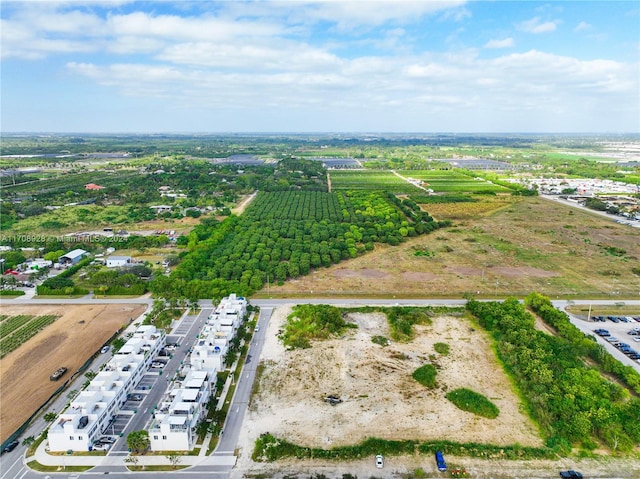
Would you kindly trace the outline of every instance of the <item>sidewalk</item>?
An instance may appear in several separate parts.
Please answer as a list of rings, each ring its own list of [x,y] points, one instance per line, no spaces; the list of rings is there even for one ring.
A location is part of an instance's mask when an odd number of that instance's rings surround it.
[[[119,466],[125,467],[131,464],[124,461],[130,456],[128,454],[124,455],[112,454],[100,456],[49,455],[45,449],[46,441],[43,441],[39,446],[34,455],[25,458],[25,464],[35,459],[39,464],[50,466]],[[195,456],[185,455],[180,458],[179,466],[194,466],[198,465],[221,466],[233,467],[236,462],[236,456],[229,454],[216,454],[209,456],[203,455],[202,450],[206,455],[206,448],[204,445],[199,456]],[[172,466],[170,461],[165,455],[137,455],[138,461],[137,466],[158,465]]]

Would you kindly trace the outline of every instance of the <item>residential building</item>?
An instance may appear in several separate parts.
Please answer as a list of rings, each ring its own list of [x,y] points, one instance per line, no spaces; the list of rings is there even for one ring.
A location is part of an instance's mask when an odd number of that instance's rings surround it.
[[[196,428],[198,423],[206,417],[207,412],[206,407],[211,395],[216,376],[205,371],[190,371],[183,380],[175,383],[175,387],[162,399],[154,413],[154,418],[149,428],[150,448],[155,451],[169,450],[174,451],[187,451],[193,449],[197,439]]]
[[[151,325],[139,326],[132,336],[104,367],[79,394],[51,425],[48,434],[49,447],[51,451],[88,451],[100,436],[109,434],[109,427],[116,414],[132,414],[132,411],[120,411],[130,394],[150,367],[152,360],[165,345],[165,334]]]
[[[130,265],[132,262],[132,258],[129,256],[119,256],[113,255],[107,257],[106,261],[106,265],[108,268],[119,267],[124,267]]]
[[[198,422],[206,417],[206,406],[211,396],[218,372],[226,368],[224,362],[231,341],[235,336],[246,314],[247,300],[232,294],[221,301],[215,310],[209,317],[199,335],[186,362],[178,374],[185,379],[178,380],[154,414],[154,419],[149,429],[151,449],[155,451],[170,450],[192,450],[196,437],[195,433]]]

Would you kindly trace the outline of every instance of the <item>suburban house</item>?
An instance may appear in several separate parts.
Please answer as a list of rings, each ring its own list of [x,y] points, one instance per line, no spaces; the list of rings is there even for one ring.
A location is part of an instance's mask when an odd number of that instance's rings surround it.
[[[150,367],[152,360],[165,345],[165,334],[149,324],[137,328],[133,335],[102,369],[55,420],[49,429],[48,438],[50,451],[90,451],[93,444],[100,436],[110,434],[109,427],[116,414],[132,414],[132,411],[121,410],[131,392],[135,390],[137,385]]]
[[[106,266],[109,268],[129,266],[132,262],[132,258],[129,256],[119,256],[113,255],[106,258]]]
[[[59,258],[59,263],[62,265],[72,265],[78,263],[81,259],[89,254],[87,251],[80,249],[75,249],[64,255]]]

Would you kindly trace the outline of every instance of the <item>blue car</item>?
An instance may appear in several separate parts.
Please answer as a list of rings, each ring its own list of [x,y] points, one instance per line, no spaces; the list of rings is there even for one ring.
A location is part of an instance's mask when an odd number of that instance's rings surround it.
[[[447,467],[442,452],[438,451],[435,454],[436,461],[437,465],[439,471],[442,472],[446,471]]]

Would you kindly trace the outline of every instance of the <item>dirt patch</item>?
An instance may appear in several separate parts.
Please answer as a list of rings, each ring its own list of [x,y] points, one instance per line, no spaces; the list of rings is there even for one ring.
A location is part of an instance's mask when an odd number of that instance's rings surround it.
[[[2,424],[1,438],[2,442],[8,437],[67,379],[109,339],[120,327],[128,322],[129,318],[138,318],[147,307],[143,305],[36,305],[32,306],[10,305],[2,303],[2,315],[16,315],[23,314],[36,315],[55,314],[61,317],[47,327],[26,343],[0,360],[0,424]],[[67,367],[68,371],[61,381],[49,381],[50,374],[61,365]]]
[[[469,276],[482,276],[484,273],[481,268],[467,267],[449,267],[448,270],[458,275]]]
[[[341,268],[332,272],[332,275],[339,278],[384,278],[390,275],[384,271],[365,268],[354,270]]]
[[[403,278],[409,281],[432,281],[437,279],[437,275],[433,273],[423,272],[406,272],[401,274]]]
[[[321,342],[306,350],[286,351],[276,336],[292,308],[283,307],[275,310],[268,327],[262,358],[265,368],[243,428],[244,435],[240,442],[242,460],[246,462],[260,433],[269,432],[301,445],[326,448],[357,443],[368,437],[423,440],[449,438],[461,442],[477,442],[504,445],[517,443],[528,446],[542,446],[542,441],[531,421],[520,412],[521,405],[508,380],[491,351],[489,338],[463,318],[448,316],[435,317],[432,325],[416,327],[416,338],[408,344],[394,343],[384,348],[371,342],[374,335],[389,336],[388,325],[384,314],[350,314],[349,319],[359,325],[342,338]],[[447,391],[459,387],[467,387],[483,394],[496,404],[500,410],[498,418],[490,420],[459,410],[444,397]],[[438,367],[437,388],[429,391],[410,377],[416,368],[430,361]],[[434,351],[435,342],[444,342],[451,345],[451,354],[443,357]],[[323,400],[328,395],[337,395],[343,402],[333,407]]]
[[[559,276],[560,274],[556,272],[551,271],[547,271],[542,269],[531,267],[519,267],[515,268],[507,267],[493,267],[489,269],[495,273],[507,277],[518,277],[527,276],[543,278]]]

